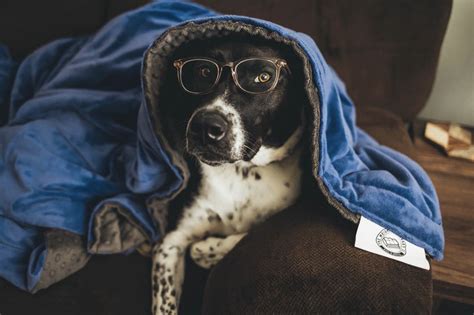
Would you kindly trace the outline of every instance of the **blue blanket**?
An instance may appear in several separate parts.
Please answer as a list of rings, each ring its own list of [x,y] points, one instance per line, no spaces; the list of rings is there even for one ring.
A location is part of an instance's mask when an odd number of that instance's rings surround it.
[[[0,128],[0,258],[0,276],[22,289],[34,292],[63,278],[81,267],[85,260],[77,257],[81,255],[131,252],[141,245],[158,241],[165,230],[157,216],[154,202],[169,199],[183,184],[183,175],[155,132],[150,113],[152,106],[146,92],[146,64],[155,40],[171,27],[193,20],[197,24],[213,21],[236,21],[275,32],[297,44],[309,60],[314,92],[319,102],[318,115],[315,128],[314,174],[331,203],[349,218],[364,216],[426,250],[433,258],[442,259],[444,239],[438,202],[432,183],[422,169],[407,157],[377,143],[368,135],[356,127],[354,107],[341,81],[327,63],[311,38],[269,22],[245,17],[220,15],[193,3],[161,0],[115,18],[92,36],[57,40],[37,50],[18,65],[9,57],[7,49],[0,45],[0,106],[9,108],[8,124]],[[72,245],[77,243],[84,248],[70,255]],[[48,237],[50,230],[60,231],[60,236]]]

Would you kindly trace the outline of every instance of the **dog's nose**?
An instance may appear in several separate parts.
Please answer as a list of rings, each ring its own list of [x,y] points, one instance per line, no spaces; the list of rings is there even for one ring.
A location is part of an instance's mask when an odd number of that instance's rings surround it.
[[[203,138],[212,140],[213,141],[219,141],[224,138],[228,130],[228,123],[223,116],[217,113],[211,112],[203,112],[196,115],[193,119],[190,126],[192,132],[196,134],[201,134]]]

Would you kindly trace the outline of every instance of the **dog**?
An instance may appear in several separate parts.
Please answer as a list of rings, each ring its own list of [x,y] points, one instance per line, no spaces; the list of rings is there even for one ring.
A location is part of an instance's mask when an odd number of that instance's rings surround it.
[[[173,201],[171,208],[180,210],[172,231],[166,234],[161,243],[156,245],[153,251],[153,268],[152,273],[154,314],[177,314],[184,276],[184,259],[188,247],[192,258],[202,268],[210,268],[225,256],[245,235],[251,227],[295,203],[300,194],[302,172],[300,162],[304,129],[303,107],[300,95],[302,83],[294,77],[293,68],[280,48],[274,44],[247,39],[222,38],[181,49],[172,62],[167,80],[171,82],[166,89],[168,104],[164,111],[166,115],[172,142],[182,149],[190,168],[190,182],[186,191]]]

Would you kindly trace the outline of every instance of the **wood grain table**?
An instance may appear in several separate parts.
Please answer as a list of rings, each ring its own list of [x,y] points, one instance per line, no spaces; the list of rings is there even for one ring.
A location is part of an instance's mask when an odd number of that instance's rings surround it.
[[[424,138],[423,133],[425,122],[417,121],[414,126],[414,141],[417,152],[418,161],[428,173],[436,188],[440,202],[446,241],[444,261],[432,263],[433,274],[434,298],[446,299],[463,303],[474,304],[474,163],[465,160],[447,157],[441,149]]]

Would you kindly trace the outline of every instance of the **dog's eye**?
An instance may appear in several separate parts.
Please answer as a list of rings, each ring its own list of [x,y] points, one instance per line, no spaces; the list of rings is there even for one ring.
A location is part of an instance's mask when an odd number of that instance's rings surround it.
[[[200,72],[200,76],[206,78],[210,75],[211,71],[208,67],[203,67],[202,69],[201,67],[199,74]]]
[[[269,73],[265,72],[264,72],[260,74],[254,79],[255,84],[256,83],[264,83],[268,82],[271,78],[271,75]]]

